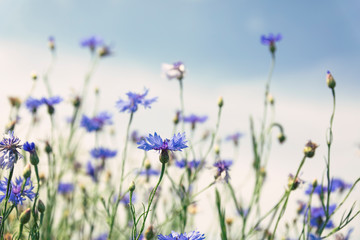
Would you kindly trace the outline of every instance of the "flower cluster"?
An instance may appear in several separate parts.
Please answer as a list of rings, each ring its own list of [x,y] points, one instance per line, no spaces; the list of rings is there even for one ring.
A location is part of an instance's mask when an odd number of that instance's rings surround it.
[[[10,183],[10,193],[9,202],[11,202],[16,205],[21,204],[19,205],[23,205],[23,201],[27,200],[25,199],[27,198],[31,200],[32,201],[36,195],[33,191],[34,187],[30,178],[27,178],[25,182],[24,189],[22,190],[23,181],[24,181],[22,177],[19,177],[15,179],[15,181]],[[8,178],[5,178],[5,180],[0,181],[0,190],[3,194],[4,195],[0,195],[0,202],[1,202],[6,198],[6,194],[8,182]]]
[[[148,89],[145,89],[143,94],[133,93],[135,92],[129,92],[126,94],[128,98],[128,100],[119,99],[116,103],[116,105],[120,112],[124,112],[127,111],[128,113],[132,113],[137,111],[138,107],[138,105],[143,105],[145,109],[146,108],[151,108],[151,104],[155,102],[157,99],[157,97],[148,99],[146,99],[146,97],[149,91]]]

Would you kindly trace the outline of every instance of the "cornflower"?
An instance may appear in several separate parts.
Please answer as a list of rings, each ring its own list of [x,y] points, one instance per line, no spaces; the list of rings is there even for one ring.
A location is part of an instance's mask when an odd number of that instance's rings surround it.
[[[14,136],[14,132],[13,131],[9,131],[7,135],[3,137],[3,139],[0,143],[0,153],[1,151],[2,155],[0,158],[0,166],[3,170],[6,166],[6,169],[11,169],[17,161],[19,159],[23,158],[23,156],[19,153],[17,149],[21,149],[20,140],[19,138]]]
[[[183,168],[188,167],[190,169],[195,169],[200,165],[201,161],[194,160],[190,161],[185,161],[187,160],[183,159],[179,161],[177,160],[175,161],[175,165],[180,168]]]
[[[185,65],[180,61],[179,61],[172,64],[168,64],[164,63],[162,65],[162,69],[163,75],[167,77],[170,80],[175,78],[179,80],[182,80],[184,76],[185,70]]]
[[[42,105],[43,103],[42,101],[31,97],[30,97],[26,100],[25,104],[26,108],[32,113],[35,114],[37,111],[38,107]]]
[[[268,45],[272,54],[274,54],[276,50],[275,42],[277,42],[281,40],[282,39],[282,35],[281,34],[277,34],[276,36],[271,33],[267,36],[263,35],[261,37],[261,43],[265,45]]]
[[[203,123],[209,118],[206,116],[198,116],[194,114],[192,114],[190,115],[185,117],[185,116],[182,118],[184,122],[186,122],[191,123],[192,127],[192,129],[195,129],[196,123]]]
[[[9,191],[10,193],[9,202],[11,202],[16,205],[21,204],[19,205],[23,205],[23,201],[27,200],[25,199],[27,198],[31,200],[32,201],[36,195],[33,191],[34,187],[30,178],[27,178],[23,191],[22,192],[23,177],[19,177],[15,179],[15,182],[10,182],[10,187]],[[0,202],[2,202],[5,198],[6,192],[7,190],[8,180],[6,177],[4,181],[0,181],[0,191],[5,195],[0,195]]]
[[[230,177],[228,171],[231,169],[229,169],[233,162],[234,161],[228,160],[220,160],[212,165],[215,167],[216,167],[215,179],[219,179],[218,178],[225,180],[227,184]]]
[[[227,141],[233,141],[235,146],[237,146],[239,142],[239,139],[244,136],[242,133],[238,132],[235,133],[231,135],[229,135],[224,139]]]
[[[117,151],[115,150],[111,150],[103,147],[99,147],[97,148],[93,148],[90,152],[91,156],[96,159],[100,159],[105,160],[109,158],[115,157],[117,153]]]
[[[333,192],[334,192],[339,189],[340,193],[341,192],[352,187],[352,184],[349,184],[338,178],[334,178],[331,182],[331,186],[330,191]],[[323,191],[323,193],[327,193],[327,186],[323,186],[319,185],[315,187],[314,193],[318,194],[320,195]],[[313,186],[312,184],[309,184],[308,188],[306,189],[305,194],[309,195],[312,192]]]
[[[99,46],[103,44],[103,39],[97,36],[91,36],[87,38],[83,38],[80,43],[81,46],[84,47],[89,47],[92,53],[98,46]]]
[[[128,100],[124,100],[120,99],[116,102],[116,107],[120,110],[118,111],[123,112],[127,111],[128,113],[132,113],[137,111],[138,107],[138,105],[143,105],[145,109],[147,108],[151,108],[151,104],[157,100],[157,97],[149,99],[145,99],[149,91],[148,89],[145,89],[143,94],[133,93],[135,92],[129,92],[125,94],[128,96]]]
[[[111,121],[112,115],[104,111],[105,112],[102,112],[92,118],[90,118],[84,115],[83,114],[82,119],[80,123],[80,126],[85,128],[88,132],[97,131],[103,130],[102,129],[104,125],[110,125],[114,122]]]
[[[205,235],[200,233],[199,231],[193,231],[187,234],[188,233],[182,233],[180,234],[176,232],[172,231],[171,234],[170,234],[167,236],[161,235],[163,234],[158,235],[158,240],[201,240],[205,239]]]
[[[58,192],[61,194],[66,195],[72,193],[74,190],[74,185],[71,183],[64,183],[60,182],[58,186]]]
[[[33,142],[31,143],[27,142],[23,144],[23,150],[24,150],[30,153],[30,161],[32,165],[37,165],[39,163],[39,159],[37,155],[35,147],[35,143]]]
[[[86,174],[90,176],[94,182],[98,182],[98,173],[100,169],[94,167],[91,163],[91,161],[88,161],[86,167]]]
[[[55,97],[46,98],[44,97],[41,99],[42,103],[47,105],[48,109],[48,113],[51,115],[53,114],[55,110],[54,107],[55,104],[58,104],[64,100],[59,96],[53,96]]]

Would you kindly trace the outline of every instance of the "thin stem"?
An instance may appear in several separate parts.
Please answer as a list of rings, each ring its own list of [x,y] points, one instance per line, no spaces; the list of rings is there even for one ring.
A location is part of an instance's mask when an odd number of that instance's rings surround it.
[[[181,116],[179,117],[183,118],[185,113],[184,106],[183,90],[183,84],[182,79],[179,79],[180,92],[180,96],[181,112]],[[184,128],[184,122],[185,121],[181,120],[182,127],[182,131],[183,133],[185,129]]]
[[[9,175],[8,180],[5,198],[5,203],[2,216],[1,227],[0,236],[2,240],[3,238],[4,229],[6,218],[6,216],[7,204],[9,200],[10,196],[10,192],[9,192],[11,184],[11,182],[14,170],[14,166],[13,166],[10,171]],[[15,153],[15,163],[18,157],[17,153]]]

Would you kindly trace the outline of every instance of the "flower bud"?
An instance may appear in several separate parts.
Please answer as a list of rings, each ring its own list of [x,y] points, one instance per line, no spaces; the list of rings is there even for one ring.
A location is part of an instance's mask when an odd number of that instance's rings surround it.
[[[218,105],[221,109],[222,108],[224,104],[223,99],[223,97],[219,97],[218,101]]]
[[[229,218],[225,218],[227,219],[225,220],[227,225],[230,226],[233,224],[234,219],[230,217],[227,217]]]
[[[327,74],[326,81],[329,88],[334,89],[336,85],[336,83],[330,71],[327,71]]]
[[[30,163],[35,166],[39,163],[39,159],[37,154],[36,151],[35,152],[30,154]]]
[[[278,135],[278,139],[281,145],[286,139],[286,138],[283,133],[281,133]]]
[[[161,150],[161,152],[159,158],[160,162],[164,164],[168,162],[170,158],[169,155],[168,150]]]
[[[144,164],[145,168],[145,169],[149,170],[151,168],[151,164],[149,160],[147,159],[146,159]]]
[[[21,213],[20,218],[19,216],[20,222],[21,224],[25,224],[29,222],[31,215],[31,210],[32,209],[28,208],[23,212]]]
[[[45,207],[45,206],[42,200],[40,199],[39,199],[37,207],[39,212],[42,213],[44,213],[46,208]]]
[[[312,183],[313,188],[316,188],[318,183],[316,178]]]
[[[291,174],[290,173],[288,180],[288,186],[290,190],[296,190],[299,186],[299,185],[303,183],[303,179],[302,181],[299,177],[293,178],[295,177]]]
[[[135,183],[133,180],[130,184],[129,189],[130,192],[133,192],[135,189]]]
[[[47,141],[46,140],[45,152],[48,154],[52,153],[52,147],[51,147],[49,142]]]
[[[267,97],[268,102],[272,105],[274,105],[274,99],[272,95],[270,94],[268,94]]]
[[[314,156],[315,152],[315,151],[318,146],[317,144],[312,142],[309,140],[307,144],[305,146],[304,150],[303,150],[306,157],[311,158]]]
[[[219,155],[220,153],[220,149],[219,145],[216,145],[214,149],[216,155]]]
[[[145,232],[145,239],[149,239],[150,240],[154,238],[155,236],[155,234],[154,229],[152,225],[150,225]]]
[[[33,80],[37,80],[38,76],[36,72],[34,71],[32,71],[30,75]]]
[[[23,172],[23,176],[25,180],[29,178],[31,175],[31,165],[29,164],[27,164],[24,169]]]

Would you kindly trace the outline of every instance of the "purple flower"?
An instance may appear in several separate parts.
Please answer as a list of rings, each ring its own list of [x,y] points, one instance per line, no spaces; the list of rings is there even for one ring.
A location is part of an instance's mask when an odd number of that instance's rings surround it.
[[[41,106],[43,104],[42,100],[35,99],[35,98],[30,97],[26,100],[25,104],[27,109],[32,113],[36,113],[37,110],[39,106]]]
[[[87,38],[83,38],[80,43],[82,47],[89,47],[91,51],[94,51],[96,47],[97,47],[103,44],[103,39],[97,36],[91,36]]]
[[[134,130],[131,134],[130,138],[132,142],[136,143],[140,141],[142,137],[143,136],[140,136],[137,130]]]
[[[175,78],[179,80],[182,80],[184,76],[185,71],[185,67],[183,63],[181,61],[170,64],[162,63],[162,69],[163,75],[167,77],[170,80]]]
[[[316,227],[318,229],[322,228],[325,223],[324,221],[325,215],[324,209],[321,205],[321,207],[312,207],[310,211],[311,211],[311,215],[310,224],[312,227]],[[329,206],[329,215],[330,215],[334,212],[336,208],[336,204],[334,204]],[[331,220],[329,221],[328,221],[325,227],[326,228],[333,228],[334,226],[333,222]],[[305,218],[307,218],[308,210],[309,209],[304,209],[305,213]]]
[[[36,153],[35,152],[35,144],[34,142],[28,143],[30,142],[27,142],[23,144],[23,150],[24,150],[32,154]]]
[[[168,236],[160,234],[159,236],[158,234],[158,240],[201,240],[205,239],[205,235],[200,233],[199,231],[193,231],[187,234],[188,233],[182,233],[180,234],[176,232],[172,231]]]
[[[101,234],[92,240],[107,240],[108,238],[108,233],[103,233]]]
[[[91,156],[96,159],[100,159],[104,160],[108,158],[111,158],[116,156],[117,152],[116,150],[111,150],[106,148],[100,147],[96,148],[95,148],[90,151]]]
[[[112,115],[106,112],[102,112],[92,118],[86,117],[88,116],[83,115],[80,125],[80,126],[85,128],[88,132],[97,131],[103,130],[102,129],[105,124],[110,125],[112,124],[111,117],[112,119]]]
[[[340,191],[341,192],[352,187],[352,184],[345,183],[344,181],[338,178],[333,178],[331,182],[331,186],[330,191],[333,192],[334,192],[339,189]],[[315,187],[314,193],[318,194],[320,195],[322,191],[324,195],[325,194],[327,193],[327,186],[323,186],[319,185]],[[309,185],[305,192],[307,195],[311,194],[313,188],[312,184],[309,184]]]
[[[88,161],[86,167],[86,174],[90,176],[94,182],[98,182],[98,176],[97,178],[98,172],[98,171],[91,163],[91,161]]]
[[[63,101],[63,99],[59,96],[56,96],[48,98],[43,97],[41,100],[43,104],[45,104],[49,106],[52,106],[59,103]]]
[[[139,175],[145,175],[147,178],[151,176],[158,176],[160,173],[160,171],[150,168],[147,168],[139,172]]]
[[[198,116],[194,114],[192,114],[186,117],[185,116],[182,118],[184,122],[187,122],[192,124],[192,129],[196,129],[195,128],[196,123],[201,123],[205,122],[208,118],[207,116]]]
[[[217,170],[215,175],[215,179],[219,179],[218,178],[225,180],[227,183],[230,177],[228,171],[231,169],[229,169],[233,162],[230,160],[221,160],[217,162],[212,165],[217,168],[215,169]]]
[[[19,159],[23,158],[23,156],[19,153],[17,149],[21,149],[20,140],[19,138],[14,136],[14,132],[10,131],[9,131],[6,137],[5,135],[3,139],[0,143],[0,151],[2,154],[0,158],[0,166],[3,170],[6,166],[7,169],[11,169],[17,161]]]
[[[123,112],[127,111],[130,113],[136,112],[138,108],[138,105],[143,105],[145,109],[147,108],[151,108],[151,106],[150,105],[157,100],[157,97],[149,99],[145,99],[145,98],[147,95],[149,90],[147,89],[146,88],[143,94],[139,94],[132,92],[128,92],[126,95],[128,96],[128,100],[124,100],[120,99],[116,102],[116,107],[120,110],[118,111]]]
[[[64,195],[72,193],[74,190],[74,185],[71,183],[64,183],[60,182],[58,186],[58,191],[59,193]]]
[[[176,160],[175,165],[180,168],[183,168],[187,166],[190,169],[195,169],[200,165],[201,161],[194,160],[190,161],[185,161],[187,160],[183,159],[179,161],[177,161]]]
[[[261,43],[265,45],[272,46],[277,42],[281,40],[282,39],[282,35],[280,34],[275,35],[271,33],[267,36],[263,35],[261,37]]]
[[[154,136],[150,134],[149,133],[149,137],[146,137],[138,142],[137,144],[139,145],[138,148],[147,151],[151,150],[168,151],[166,150],[175,151],[180,151],[183,149],[189,147],[186,145],[187,141],[185,138],[185,133],[181,134],[179,132],[176,136],[175,133],[173,137],[171,140],[167,139],[162,140],[162,139],[155,131]]]
[[[120,201],[122,203],[127,206],[129,205],[130,201],[130,196],[128,192]],[[132,202],[133,204],[136,200],[136,197],[134,193],[132,195]]]
[[[10,185],[10,195],[9,202],[11,202],[16,205],[20,204],[23,205],[23,201],[27,200],[25,199],[27,198],[31,200],[32,201],[36,195],[33,191],[34,187],[29,177],[25,183],[25,187],[23,191],[21,191],[23,182],[23,177],[19,177],[15,179],[15,182],[11,182]],[[6,197],[6,192],[7,188],[8,180],[6,177],[4,181],[0,181],[0,191],[5,195],[0,195],[0,202],[2,202]]]
[[[239,132],[237,132],[231,135],[228,135],[225,140],[228,141],[233,141],[236,146],[237,146],[240,138],[243,137],[243,134]]]

